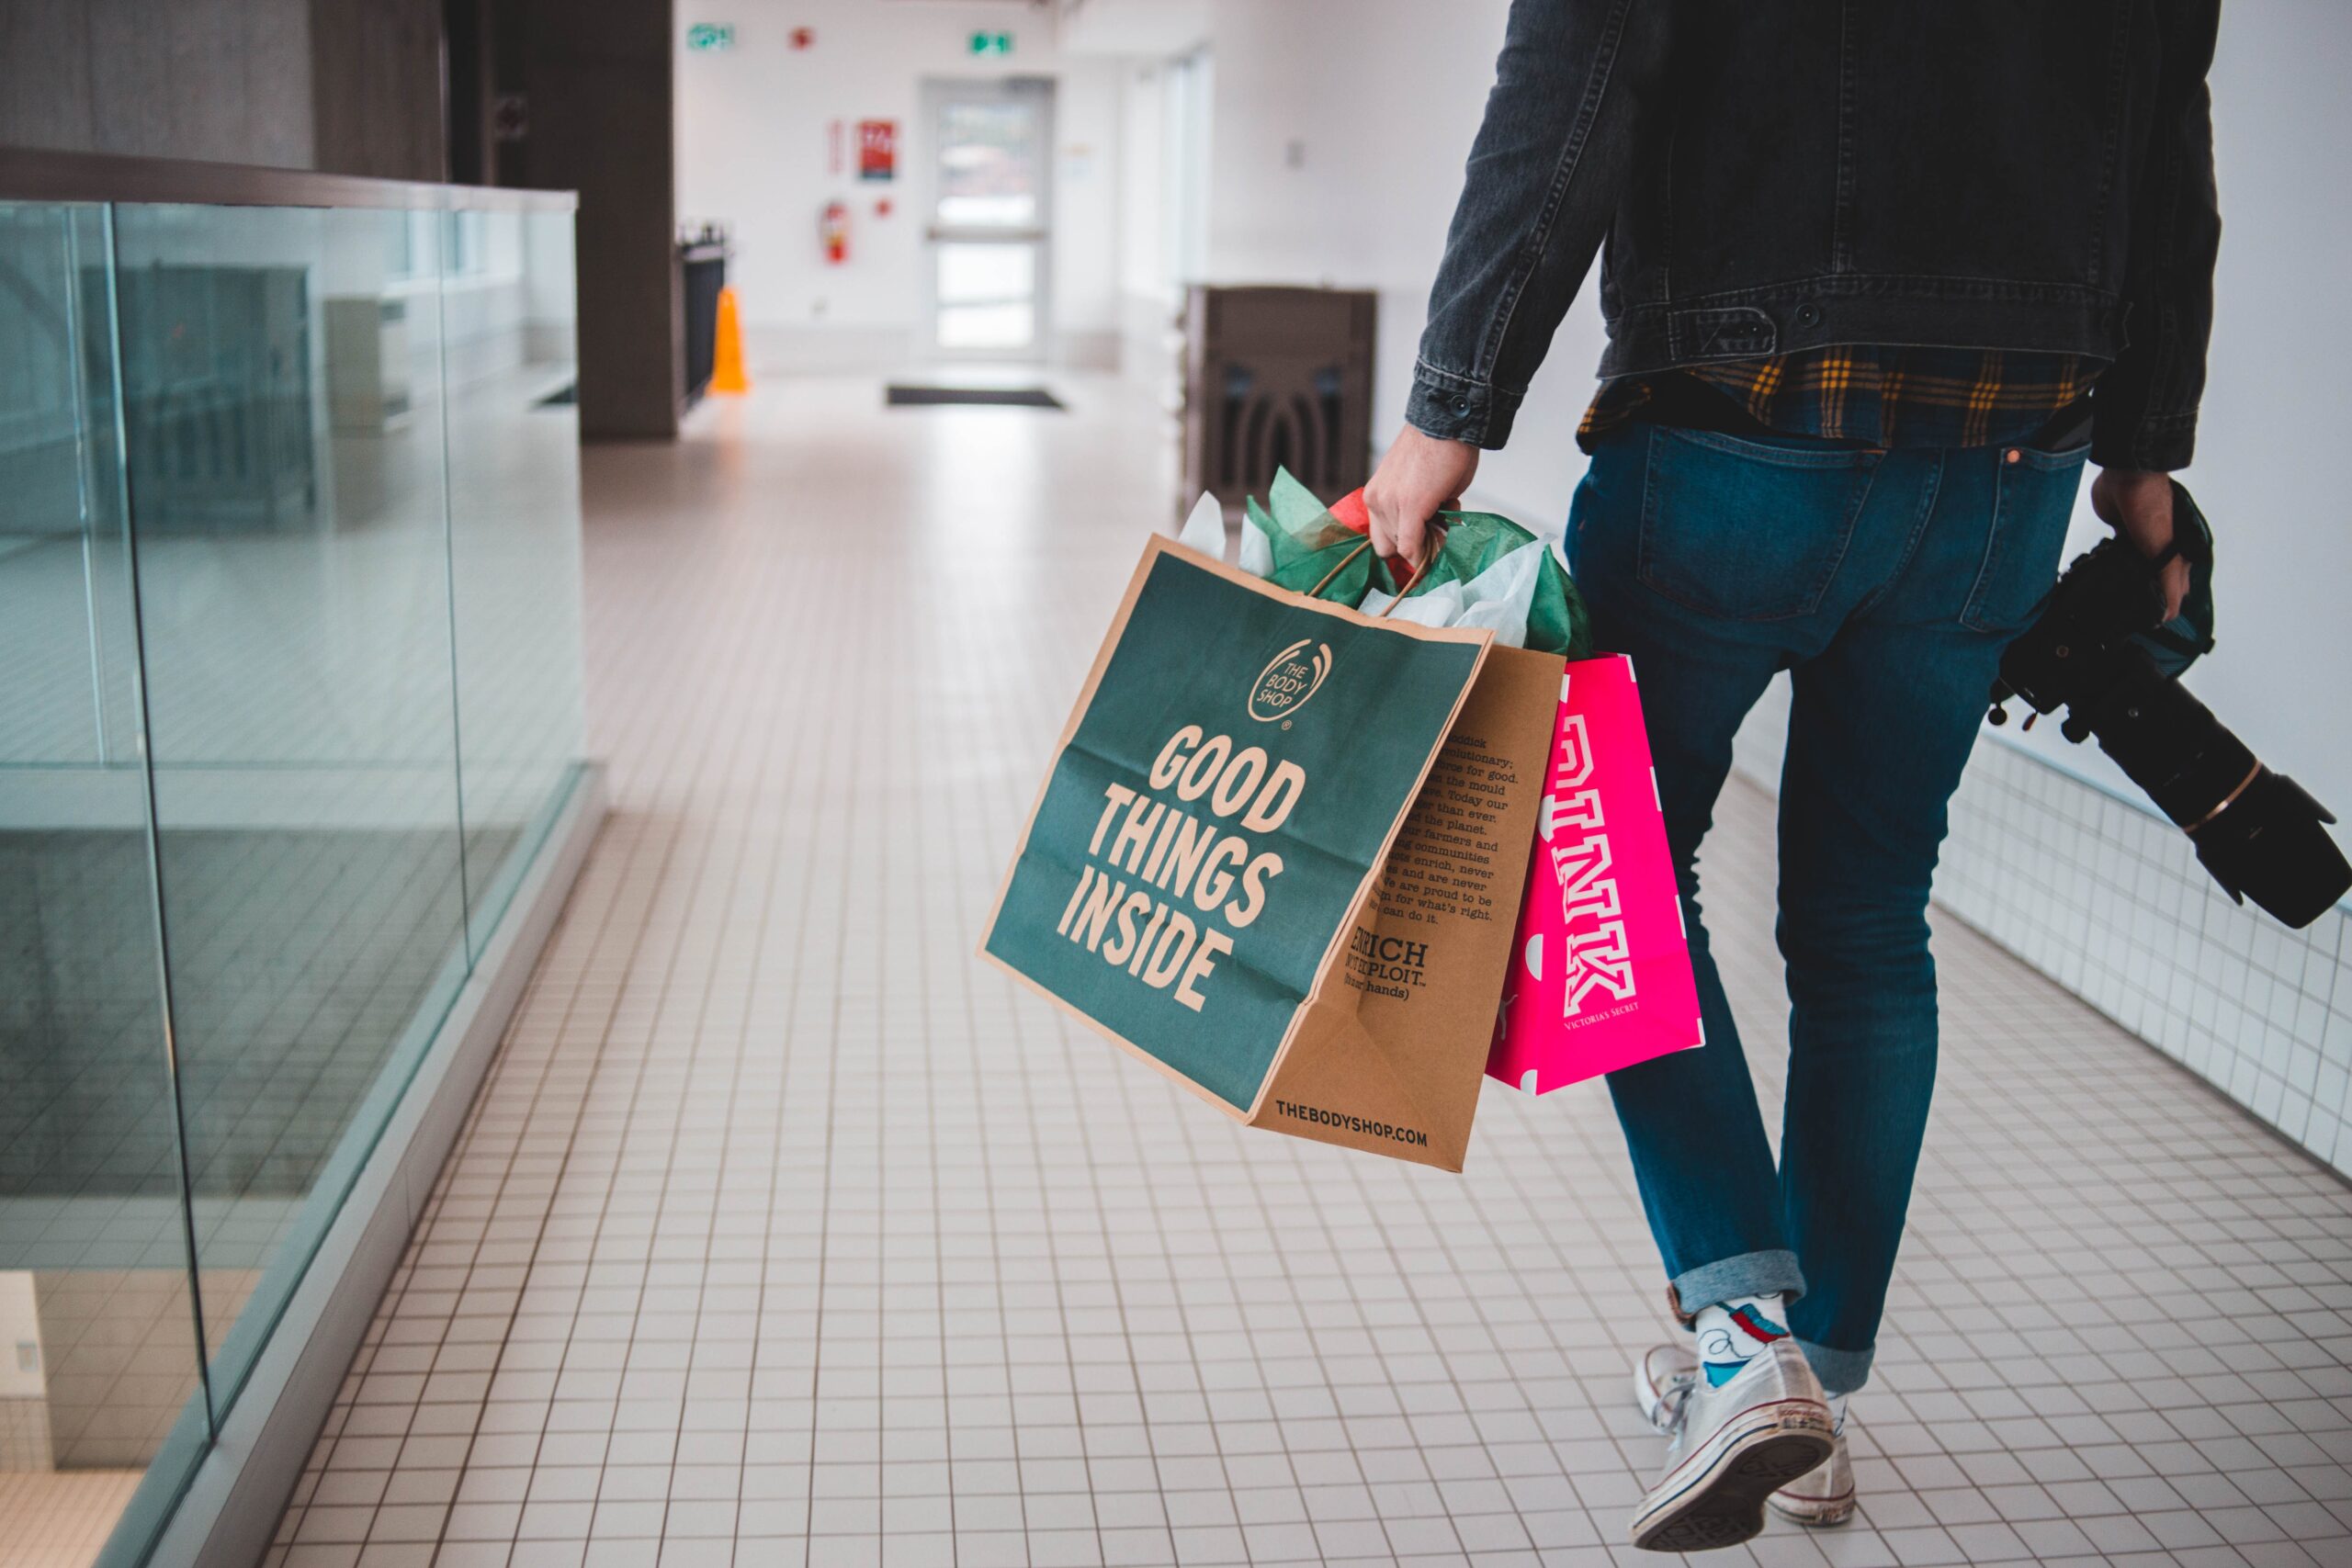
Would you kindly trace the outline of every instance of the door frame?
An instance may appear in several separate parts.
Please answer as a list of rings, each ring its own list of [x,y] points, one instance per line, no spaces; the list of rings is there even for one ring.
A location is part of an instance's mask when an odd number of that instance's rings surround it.
[[[1014,74],[999,77],[923,77],[920,84],[921,133],[913,141],[922,162],[917,174],[922,241],[919,265],[919,345],[922,358],[942,362],[1049,363],[1053,346],[1053,233],[1057,164],[1055,78],[1033,74]],[[1007,102],[1027,99],[1038,107],[1038,210],[1035,223],[1017,230],[990,226],[943,226],[936,221],[943,114],[949,102]],[[1030,244],[1035,255],[1035,326],[1031,345],[1012,348],[944,348],[938,344],[938,269],[935,246],[945,242]]]

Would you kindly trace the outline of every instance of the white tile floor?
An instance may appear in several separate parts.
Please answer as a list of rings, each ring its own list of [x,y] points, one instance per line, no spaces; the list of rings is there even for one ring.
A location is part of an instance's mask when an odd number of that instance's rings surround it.
[[[680,446],[591,451],[587,597],[595,747],[613,761],[616,807],[269,1556],[283,1568],[590,1564],[1597,1563],[1637,1557],[1616,1543],[1659,1446],[1628,1407],[1628,1358],[1660,1334],[1660,1280],[1604,1093],[1589,1085],[1534,1100],[1489,1084],[1464,1177],[1236,1128],[976,964],[971,948],[1057,728],[1145,529],[1167,516],[1162,428],[1114,385],[1078,383],[1071,412],[881,410],[872,383],[769,382],[748,402],[704,411]],[[1948,1015],[1945,1077],[1879,1378],[1855,1403],[1863,1517],[1825,1536],[1783,1526],[1712,1562],[1780,1567],[2010,1561],[2301,1564],[2352,1561],[2352,1191],[2058,990],[1948,920],[1939,931]],[[1779,1049],[1768,807],[1736,785],[1707,865],[1723,961],[1760,1061]]]
[[[91,1470],[59,1472],[0,1472],[0,1517],[8,1520],[8,1530],[0,1536],[0,1568],[82,1568],[95,1559],[141,1477],[140,1470]]]

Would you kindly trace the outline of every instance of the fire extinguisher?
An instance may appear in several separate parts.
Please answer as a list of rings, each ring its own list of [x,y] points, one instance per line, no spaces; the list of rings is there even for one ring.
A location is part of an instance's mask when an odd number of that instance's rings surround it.
[[[849,238],[849,209],[842,201],[835,200],[827,204],[823,210],[820,224],[820,240],[829,264],[839,265],[847,259]]]

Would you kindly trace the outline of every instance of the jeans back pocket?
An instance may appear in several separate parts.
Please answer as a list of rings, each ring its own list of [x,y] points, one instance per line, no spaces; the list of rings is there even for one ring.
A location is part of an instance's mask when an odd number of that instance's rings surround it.
[[[1770,442],[1662,426],[1651,429],[1636,568],[1645,586],[1687,607],[1729,621],[1764,621],[1804,616],[1819,609],[1845,555],[1877,460],[1877,454],[1797,438]]]
[[[2028,625],[2054,581],[2088,449],[2086,446],[2054,453],[2029,447],[2011,448],[2015,457],[1999,461],[1995,479],[1995,499],[1980,568],[1959,619],[1972,630],[2000,635],[2015,634]]]

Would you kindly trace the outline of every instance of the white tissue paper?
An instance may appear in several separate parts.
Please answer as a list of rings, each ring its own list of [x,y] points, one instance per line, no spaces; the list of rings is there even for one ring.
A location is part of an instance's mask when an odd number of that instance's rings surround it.
[[[1498,642],[1510,647],[1524,647],[1526,626],[1540,576],[1545,545],[1538,539],[1508,553],[1465,587],[1465,610],[1456,625],[1490,627],[1496,631]]]
[[[1509,552],[1467,583],[1445,583],[1403,602],[1389,617],[1433,627],[1457,626],[1492,628],[1498,645],[1524,647],[1527,620],[1540,576],[1544,544],[1538,539]],[[1378,615],[1393,602],[1391,596],[1374,591],[1366,594],[1361,607],[1364,614]]]
[[[1226,550],[1226,529],[1223,507],[1212,493],[1204,491],[1191,510],[1178,536],[1179,543],[1217,560],[1224,561]],[[1245,536],[1257,531],[1253,528],[1244,528]]]
[[[1432,627],[1456,625],[1464,609],[1464,584],[1445,581],[1400,603],[1376,590],[1368,591],[1359,607],[1363,614]]]
[[[1270,540],[1259,527],[1246,520],[1240,530],[1240,544],[1238,562],[1240,569],[1261,580],[1270,576],[1275,568]]]

